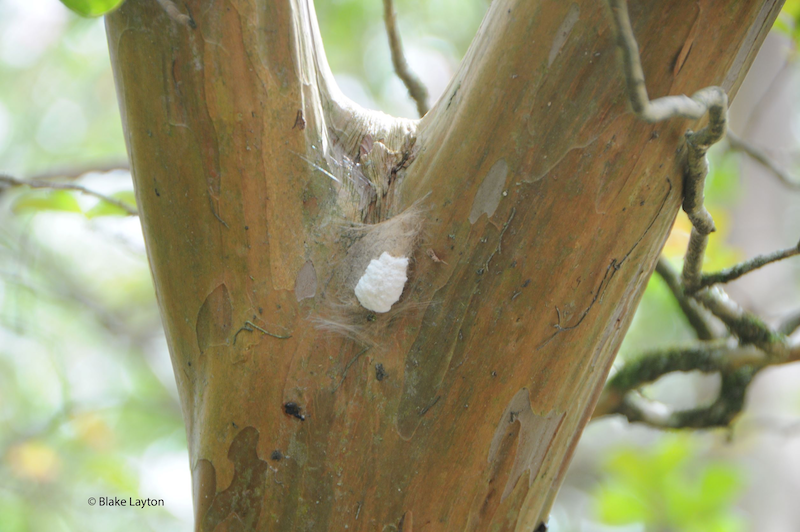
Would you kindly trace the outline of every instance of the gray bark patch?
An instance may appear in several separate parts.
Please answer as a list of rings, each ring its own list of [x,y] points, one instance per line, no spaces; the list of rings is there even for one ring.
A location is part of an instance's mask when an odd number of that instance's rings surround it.
[[[315,269],[311,261],[307,261],[300,270],[297,276],[295,286],[295,293],[298,303],[304,299],[315,297],[317,286],[317,277]]]
[[[579,20],[580,12],[579,6],[573,2],[565,18],[556,32],[548,58],[548,68],[552,65],[561,49],[567,41],[571,31],[576,22]]]
[[[206,298],[198,313],[196,324],[196,333],[198,345],[201,353],[205,352],[210,346],[227,345],[231,327],[232,307],[229,292],[225,284],[220,284]]]
[[[480,217],[484,213],[491,217],[499,205],[505,184],[508,171],[508,166],[504,159],[499,159],[490,169],[477,191],[469,217],[469,223],[474,224]]]
[[[540,467],[562,421],[565,414],[557,414],[551,411],[547,415],[543,416],[534,413],[532,409],[528,390],[523,388],[512,398],[502,415],[491,444],[488,456],[488,463],[493,466],[498,462],[502,461],[504,457],[500,455],[501,444],[516,422],[520,423],[516,453],[511,471],[502,495],[501,501],[510,495],[519,480],[523,475],[525,471],[529,471],[529,485],[532,485],[538,474]]]

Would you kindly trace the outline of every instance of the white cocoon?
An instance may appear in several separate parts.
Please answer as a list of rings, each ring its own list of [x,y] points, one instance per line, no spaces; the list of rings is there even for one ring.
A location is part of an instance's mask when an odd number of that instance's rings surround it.
[[[397,302],[400,298],[407,279],[407,270],[409,261],[407,257],[394,258],[386,252],[383,252],[379,258],[371,260],[365,272],[359,280],[355,288],[355,294],[359,302],[364,308],[380,313],[388,312],[393,304]]]

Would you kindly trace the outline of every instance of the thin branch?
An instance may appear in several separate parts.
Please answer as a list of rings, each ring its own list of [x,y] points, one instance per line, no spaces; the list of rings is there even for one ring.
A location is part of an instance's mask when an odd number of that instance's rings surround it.
[[[769,327],[758,317],[744,310],[719,287],[712,287],[700,291],[694,297],[707,308],[726,325],[733,335],[740,339],[742,343],[755,345],[766,352],[775,360],[782,360],[788,357],[788,346],[786,337]]]
[[[687,150],[684,183],[684,193],[683,208],[693,225],[683,267],[682,278],[686,291],[691,293],[698,289],[702,271],[702,265],[709,234],[715,231],[714,221],[704,205],[704,192],[705,179],[708,173],[708,164],[706,156],[708,149],[725,135],[727,120],[727,95],[719,88],[718,101],[709,107],[709,124],[696,134],[690,130],[685,134]]]
[[[346,378],[348,372],[351,366],[364,354],[369,350],[369,345],[355,355],[346,365],[344,369],[340,380],[333,390],[334,392],[339,389],[344,382]]]
[[[671,96],[649,101],[637,45],[632,29],[625,0],[609,0],[617,31],[617,44],[622,53],[627,88],[632,108],[637,117],[650,123],[675,117],[701,119],[708,111],[708,125],[697,133],[690,130],[685,134],[686,146],[683,207],[693,226],[680,280],[662,259],[657,270],[668,284],[699,336],[712,333],[705,320],[696,321],[698,309],[687,303],[690,296],[723,322],[735,338],[724,342],[704,342],[688,348],[651,353],[626,364],[608,383],[600,399],[595,417],[608,413],[621,413],[630,420],[661,427],[696,427],[727,426],[743,407],[746,390],[756,373],[767,365],[780,364],[800,358],[800,342],[791,343],[787,337],[770,328],[758,317],[742,309],[719,287],[706,288],[712,284],[733,279],[768,263],[798,253],[795,249],[755,259],[724,272],[702,276],[702,264],[710,233],[715,230],[714,222],[704,205],[703,191],[708,170],[707,150],[727,134],[727,94],[719,87],[707,87],[692,96]],[[647,400],[637,394],[638,388],[668,373],[693,370],[720,373],[722,384],[718,399],[708,407],[685,410],[676,410]]]
[[[8,187],[26,187],[36,189],[66,190],[79,192],[99,199],[121,209],[129,215],[133,216],[138,215],[138,211],[129,204],[79,185],[68,183],[57,183],[38,180],[21,180],[5,174],[0,174],[0,184],[4,184]]]
[[[175,4],[170,0],[157,0],[158,3],[170,18],[177,23],[183,25],[192,29],[196,29],[196,24],[191,16],[181,13]]]
[[[785,169],[778,164],[764,151],[760,148],[739,137],[739,136],[729,131],[727,137],[730,148],[735,151],[744,153],[767,169],[783,183],[790,188],[800,189],[800,179],[792,175]]]
[[[764,367],[796,361],[798,352],[782,360],[776,360],[755,345],[737,345],[727,341],[697,342],[686,347],[652,351],[628,362],[608,380],[592,418],[613,414],[621,414],[631,422],[638,422],[661,428],[703,428],[727,426],[742,410],[747,389],[755,375]],[[645,398],[637,392],[643,386],[649,384],[670,373],[691,371],[721,374],[721,388],[717,398],[710,406],[680,410]]]
[[[239,333],[243,331],[251,332],[258,331],[268,336],[278,339],[289,339],[293,336],[291,334],[287,335],[280,335],[270,332],[248,320],[244,324],[235,334],[233,338],[233,345],[235,345]]]
[[[725,136],[727,125],[727,94],[719,87],[707,87],[697,92],[690,98],[685,95],[663,97],[651,101],[648,95],[637,44],[629,18],[626,0],[609,0],[617,32],[617,44],[622,54],[627,89],[630,102],[636,117],[651,123],[677,117],[700,119],[708,112],[709,124],[699,132],[686,131],[686,153],[683,208],[693,225],[683,271],[683,280],[688,292],[695,292],[699,285],[702,262],[709,234],[715,230],[714,222],[704,205],[703,191],[708,168],[706,153],[709,148]]]
[[[756,348],[750,347],[734,356],[733,350],[728,341],[715,341],[711,342],[699,342],[686,347],[662,349],[646,353],[628,362],[609,379],[607,386],[623,394],[647,384],[654,382],[668,373],[677,372],[700,371],[706,373],[718,372],[728,368],[732,359],[746,356],[755,360],[759,357]]]
[[[719,283],[725,283],[730,282],[744,275],[771,263],[795,256],[800,254],[800,242],[794,247],[755,257],[754,258],[718,272],[702,275],[699,287],[704,288]]]
[[[428,106],[427,102],[428,94],[427,90],[420,80],[411,70],[405,58],[395,14],[393,6],[393,0],[383,0],[384,10],[384,19],[390,47],[393,66],[398,77],[402,80],[408,91],[411,98],[415,101],[420,118],[428,112]]]
[[[727,426],[743,407],[746,389],[757,372],[768,364],[768,359],[763,352],[754,346],[738,346],[726,341],[698,342],[687,347],[653,351],[628,362],[609,380],[592,418],[613,414],[622,414],[631,422],[638,422],[661,428],[697,428]],[[720,373],[722,384],[718,397],[711,406],[706,407],[677,410],[663,404],[646,399],[638,393],[638,389],[670,373],[700,371],[704,373]]]
[[[29,177],[29,181],[43,181],[58,178],[68,179],[70,180],[79,178],[90,173],[107,173],[113,171],[130,171],[130,167],[127,161],[114,161],[101,164],[96,164],[90,165],[69,167],[51,170]]]
[[[665,282],[671,291],[692,328],[693,328],[698,339],[703,340],[711,340],[719,336],[714,330],[714,325],[707,310],[693,299],[685,294],[681,281],[680,276],[669,264],[663,256],[658,259],[655,271]]]
[[[609,0],[612,13],[617,31],[617,44],[622,54],[627,88],[629,97],[634,113],[642,120],[652,123],[678,117],[693,119],[701,119],[712,105],[720,104],[720,96],[725,93],[718,87],[709,87],[694,94],[691,98],[685,95],[669,96],[656,99],[651,101],[648,95],[637,44],[630,21],[626,0]]]

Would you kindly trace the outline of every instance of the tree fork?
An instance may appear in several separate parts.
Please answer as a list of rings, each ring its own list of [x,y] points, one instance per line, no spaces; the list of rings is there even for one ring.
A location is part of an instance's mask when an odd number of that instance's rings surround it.
[[[109,43],[146,244],[185,417],[193,478],[197,530],[323,531],[435,531],[534,530],[545,520],[582,429],[590,417],[618,347],[681,202],[684,130],[702,125],[679,119],[653,125],[640,122],[629,110],[608,6],[596,1],[494,0],[460,69],[442,98],[420,122],[360,109],[340,94],[328,69],[309,0],[187,1],[179,9],[193,24],[178,24],[153,0],[129,0],[107,19]],[[704,86],[719,85],[732,97],[779,10],[780,0],[730,1],[649,0],[630,7],[650,95],[691,94]],[[414,239],[409,280],[398,306],[378,316],[353,306],[345,288],[355,266],[353,250],[410,212],[422,231]]]

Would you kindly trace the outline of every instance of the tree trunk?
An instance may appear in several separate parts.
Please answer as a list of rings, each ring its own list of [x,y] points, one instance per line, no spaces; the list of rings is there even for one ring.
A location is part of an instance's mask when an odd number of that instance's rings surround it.
[[[130,0],[108,19],[108,36],[147,248],[186,421],[198,531],[531,531],[544,521],[680,204],[682,139],[688,120],[646,125],[630,114],[607,5],[602,1],[494,0],[461,68],[438,104],[419,122],[360,109],[341,95],[328,71],[311,0],[188,0],[185,5],[195,27],[177,24],[152,0]],[[779,10],[781,0],[645,0],[632,2],[631,15],[651,96],[688,93],[716,83],[733,95]],[[402,299],[386,314],[360,307],[352,289],[370,262],[384,252],[412,259]]]

